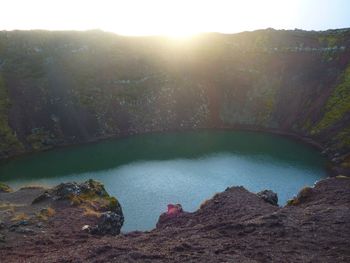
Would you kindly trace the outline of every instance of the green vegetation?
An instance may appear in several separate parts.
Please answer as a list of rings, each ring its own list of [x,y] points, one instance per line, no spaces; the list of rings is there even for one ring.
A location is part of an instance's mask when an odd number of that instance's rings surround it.
[[[3,192],[12,192],[12,190],[9,186],[5,184],[0,182],[0,193]]]
[[[344,43],[349,36],[349,30],[345,29],[346,30],[339,29],[341,30],[330,30],[323,32],[320,33],[318,37],[318,39],[319,43],[325,46],[330,47],[334,47],[338,46],[338,47]]]
[[[350,127],[347,127],[339,132],[333,139],[338,145],[339,148],[346,148],[344,147],[350,148]]]
[[[17,215],[16,213],[12,219],[11,217],[11,221],[12,221],[16,222],[30,219],[29,215],[28,215],[25,213],[17,213]]]
[[[115,210],[119,209],[120,206],[119,203],[115,197],[110,196],[105,198],[107,201],[107,207],[106,205],[107,210],[115,211]]]
[[[261,98],[258,99],[262,102],[262,107],[261,111],[257,113],[259,122],[261,125],[267,127],[271,125],[270,122],[272,114],[273,114],[276,101],[276,94],[278,89],[280,88],[276,82],[275,85],[271,86],[267,86],[269,87],[261,94]]]
[[[72,206],[73,205],[79,206],[85,209],[85,214],[98,216],[101,211],[118,211],[121,209],[119,203],[116,198],[109,195],[106,191],[103,184],[97,181],[90,179],[85,183],[86,185],[82,190],[82,192],[78,194],[71,194],[67,197],[71,202]]]
[[[306,200],[310,198],[311,197],[313,193],[313,189],[310,187],[305,187],[298,193],[297,197],[296,197],[292,199],[287,201],[287,205],[298,205],[302,203]]]
[[[44,208],[40,210],[41,211],[36,214],[36,217],[41,220],[46,221],[50,218],[48,217],[52,217],[56,212],[53,208],[49,207],[48,208]]]
[[[342,167],[346,168],[350,168],[350,154],[348,154],[344,159],[342,163],[341,164]]]
[[[322,43],[326,43],[327,46],[332,47],[336,46],[339,41],[339,37],[333,34],[324,34],[319,37],[319,42]]]
[[[328,128],[337,122],[343,119],[344,115],[350,111],[350,65],[344,72],[340,79],[341,79],[340,83],[336,86],[325,107],[325,112],[323,117],[319,123],[312,129],[311,134],[315,134],[319,133],[323,130]]]
[[[21,151],[22,150],[22,146],[16,136],[11,129],[8,124],[8,109],[10,105],[10,104],[4,80],[1,73],[0,74],[0,156],[5,156],[10,152],[14,151],[15,152]]]

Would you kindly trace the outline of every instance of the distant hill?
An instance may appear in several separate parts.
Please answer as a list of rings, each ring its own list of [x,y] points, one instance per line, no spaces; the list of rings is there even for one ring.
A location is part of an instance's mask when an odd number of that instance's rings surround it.
[[[290,31],[268,29],[230,35],[218,34],[204,34],[180,43],[164,37],[124,37],[99,31],[73,32],[23,31],[0,32],[0,157],[4,158],[22,153],[51,148],[57,145],[85,142],[111,136],[157,131],[221,127],[269,129],[310,137],[327,147],[330,154],[348,154],[350,147],[350,29],[331,30],[322,32]]]

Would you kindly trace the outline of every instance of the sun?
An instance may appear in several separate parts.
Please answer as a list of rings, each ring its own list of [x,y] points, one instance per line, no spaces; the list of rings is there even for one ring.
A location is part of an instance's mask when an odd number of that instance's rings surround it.
[[[176,40],[186,40],[192,38],[196,35],[200,33],[199,30],[191,29],[180,27],[169,27],[164,31],[160,33],[160,34],[166,37]]]
[[[208,19],[203,19],[203,15],[206,13],[205,6],[196,1],[186,1],[180,0],[176,1],[154,0],[150,0],[148,1],[142,1],[138,2],[138,8],[133,9],[132,16],[125,14],[130,14],[130,6],[126,1],[121,7],[119,4],[119,10],[125,10],[125,12],[121,12],[108,17],[113,17],[113,19],[106,20],[102,27],[104,28],[108,27],[108,31],[116,32],[125,35],[136,35],[140,36],[149,35],[162,35],[170,38],[179,39],[187,39],[203,31],[209,21],[212,21],[208,15]],[[102,13],[104,16],[100,19],[104,19],[106,13]]]
[[[186,31],[182,31],[181,29],[179,30],[170,30],[165,33],[160,34],[162,35],[170,38],[179,39],[187,39],[193,37],[195,35],[199,33],[194,31],[192,32]]]
[[[7,11],[0,16],[0,26],[8,30],[17,29],[78,30],[100,29],[104,31],[113,32],[120,35],[136,36],[157,35],[162,35],[177,39],[186,39],[203,32],[213,32],[230,33],[268,27],[287,28],[292,18],[292,14],[298,13],[298,5],[291,3],[296,1],[271,0],[267,1],[255,0],[222,0],[218,1],[210,0],[92,0],[64,0],[56,1],[38,0],[32,1],[18,0],[4,1],[3,9]],[[61,18],[64,13],[64,19]]]

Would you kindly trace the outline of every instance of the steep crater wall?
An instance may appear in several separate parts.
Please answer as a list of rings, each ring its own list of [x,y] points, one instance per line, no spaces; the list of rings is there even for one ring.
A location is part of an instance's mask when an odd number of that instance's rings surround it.
[[[20,31],[0,32],[0,158],[51,148],[57,145],[87,142],[111,136],[125,135],[155,131],[225,127],[263,129],[287,132],[312,138],[327,148],[330,155],[346,155],[350,148],[350,30],[346,29],[321,32],[291,31],[278,31],[270,29],[231,35],[205,34],[183,42],[177,42],[161,37],[124,37],[98,31],[76,32]]]

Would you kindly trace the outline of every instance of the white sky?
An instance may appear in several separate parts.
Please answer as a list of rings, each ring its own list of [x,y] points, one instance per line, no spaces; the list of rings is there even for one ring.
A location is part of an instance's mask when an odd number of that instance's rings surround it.
[[[320,30],[332,28],[350,27],[350,1],[344,0],[218,0],[214,1],[206,0],[129,0],[125,1],[119,0],[0,0],[1,11],[0,20],[0,30],[27,29],[74,30],[100,29],[120,34],[133,35],[165,34],[170,35],[184,35],[201,32],[221,32],[228,33],[272,27],[278,29],[289,29],[300,28],[310,30]]]

